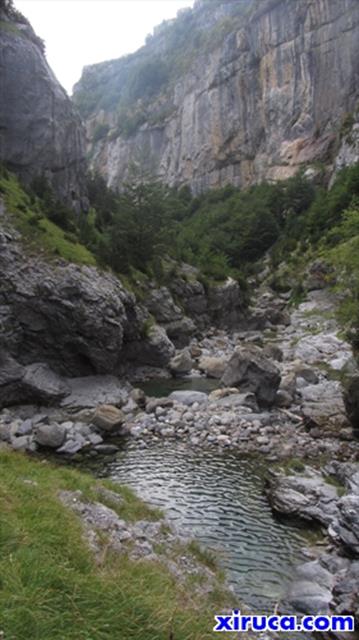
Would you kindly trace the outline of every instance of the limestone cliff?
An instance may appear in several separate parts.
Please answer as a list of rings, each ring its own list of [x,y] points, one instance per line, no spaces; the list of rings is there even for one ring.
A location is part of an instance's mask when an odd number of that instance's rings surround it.
[[[44,46],[25,18],[6,3],[0,2],[0,162],[3,162],[23,180],[28,183],[36,176],[45,176],[52,185],[60,199],[80,206],[85,203],[80,202],[85,195],[84,178],[86,164],[85,155],[85,135],[82,123],[70,99],[57,80],[47,63],[44,53]]]
[[[357,108],[359,89],[359,4],[357,0],[230,0],[224,1],[198,0],[193,10],[183,10],[176,20],[162,24],[137,53],[120,59],[85,68],[83,75],[73,94],[86,120],[93,166],[105,176],[111,186],[118,186],[126,176],[130,162],[140,156],[143,163],[169,184],[190,184],[195,192],[229,183],[244,186],[266,179],[280,179],[293,175],[299,167],[320,161],[332,167],[348,117]]]
[[[25,246],[19,233],[10,226],[8,216],[0,201],[0,369],[4,376],[4,359],[13,358],[22,365],[44,362],[58,373],[69,376],[82,376],[94,374],[124,374],[130,364],[160,367],[166,365],[175,350],[163,328],[148,322],[149,315],[146,309],[137,303],[134,295],[123,287],[119,279],[114,275],[91,266],[80,266],[63,260],[49,261],[41,254],[35,255]]]

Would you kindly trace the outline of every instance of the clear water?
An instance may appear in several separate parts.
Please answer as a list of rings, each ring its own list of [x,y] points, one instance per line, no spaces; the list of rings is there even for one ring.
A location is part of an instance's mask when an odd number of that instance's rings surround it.
[[[260,613],[272,613],[291,576],[294,566],[301,558],[301,549],[308,545],[308,535],[305,531],[277,521],[273,516],[263,492],[265,467],[259,459],[242,459],[233,454],[192,449],[180,442],[154,443],[146,449],[141,448],[131,440],[113,462],[108,462],[100,474],[132,487],[145,500],[164,509],[170,519],[181,531],[195,538],[209,549],[215,552],[220,564],[226,569],[229,580],[240,600],[254,611]]]

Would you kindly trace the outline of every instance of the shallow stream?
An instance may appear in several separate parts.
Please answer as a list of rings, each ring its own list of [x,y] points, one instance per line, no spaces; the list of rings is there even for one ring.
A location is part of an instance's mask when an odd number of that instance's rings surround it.
[[[133,487],[140,497],[152,504],[164,508],[168,518],[180,531],[195,538],[207,548],[215,553],[221,566],[226,569],[229,580],[241,601],[257,613],[272,613],[291,577],[294,565],[303,557],[300,550],[310,542],[308,532],[278,521],[274,518],[263,493],[265,469],[265,464],[260,458],[244,459],[232,453],[191,449],[184,443],[172,441],[151,444],[147,449],[132,440],[126,443],[116,459],[103,464],[99,474]]]

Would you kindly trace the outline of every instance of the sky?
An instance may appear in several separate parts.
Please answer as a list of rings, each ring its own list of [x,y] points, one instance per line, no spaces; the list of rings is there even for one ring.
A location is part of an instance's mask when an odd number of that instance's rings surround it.
[[[193,5],[193,0],[14,0],[15,7],[28,18],[37,34],[45,41],[47,59],[59,81],[71,95],[73,86],[80,78],[83,66],[119,57],[137,50],[144,42],[147,35],[152,32],[154,27],[164,20],[175,17],[178,10]]]

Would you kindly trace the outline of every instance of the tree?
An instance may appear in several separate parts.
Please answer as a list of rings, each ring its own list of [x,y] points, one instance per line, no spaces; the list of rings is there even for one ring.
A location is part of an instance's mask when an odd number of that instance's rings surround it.
[[[173,205],[171,190],[147,174],[141,168],[133,166],[131,171],[130,180],[123,185],[123,190],[118,197],[118,205],[112,219],[112,224],[109,230],[110,258],[111,266],[120,271],[128,271],[130,266],[145,271],[152,267],[155,261],[162,258],[169,251],[171,236],[174,228]]]

